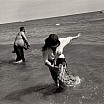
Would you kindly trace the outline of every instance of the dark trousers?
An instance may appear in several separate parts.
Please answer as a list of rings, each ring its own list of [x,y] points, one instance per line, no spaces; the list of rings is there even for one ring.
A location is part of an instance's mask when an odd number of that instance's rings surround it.
[[[57,73],[53,70],[50,69],[50,72],[53,79],[57,86],[57,77],[58,79]]]
[[[16,61],[20,61],[22,58],[23,62],[24,60],[25,62],[24,53],[23,47],[14,45],[14,49],[16,53],[17,56]]]
[[[67,64],[65,60],[65,58],[58,58],[56,61],[56,66],[59,66],[59,64],[62,64],[67,66]],[[53,70],[50,69],[50,72],[52,77],[56,84],[57,86],[57,81],[58,77],[57,73]],[[52,65],[54,63],[54,59],[53,61],[51,60],[52,61],[48,60],[51,62]]]

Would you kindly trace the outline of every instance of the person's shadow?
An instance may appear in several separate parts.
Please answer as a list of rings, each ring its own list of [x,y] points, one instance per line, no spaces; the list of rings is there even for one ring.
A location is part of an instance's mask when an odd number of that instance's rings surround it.
[[[44,84],[39,84],[39,85],[31,87],[28,88],[15,91],[5,96],[2,100],[6,100],[17,101],[21,101],[21,98],[22,96],[31,94],[35,92],[40,93],[44,96],[43,97],[54,94],[59,93],[63,91],[61,88],[61,90],[56,87],[55,84],[48,84],[42,85]]]

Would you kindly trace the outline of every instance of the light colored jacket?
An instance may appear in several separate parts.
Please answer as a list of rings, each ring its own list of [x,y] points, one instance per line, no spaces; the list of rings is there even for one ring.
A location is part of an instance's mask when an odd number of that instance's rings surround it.
[[[59,58],[65,58],[64,53],[63,55],[63,50],[66,45],[73,39],[72,37],[68,37],[66,38],[59,38],[60,44],[56,49],[56,53],[54,54],[51,48],[46,49],[48,50],[43,51],[43,57],[44,63],[49,62],[49,60],[51,60]]]

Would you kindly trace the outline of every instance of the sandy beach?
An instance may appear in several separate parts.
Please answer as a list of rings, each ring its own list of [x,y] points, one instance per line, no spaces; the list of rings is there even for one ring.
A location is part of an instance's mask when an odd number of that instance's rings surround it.
[[[14,23],[1,25],[0,30],[1,31],[0,36],[0,92],[0,104],[103,104],[104,102],[104,87],[103,89],[104,83],[104,41],[104,28],[103,30],[104,25],[104,21],[103,15],[98,12],[94,12],[96,13],[92,13],[77,15],[63,17],[47,19],[34,21],[29,21],[22,23]],[[64,52],[68,66],[67,69],[69,73],[75,75],[79,76],[82,80],[81,84],[76,87],[71,87],[67,89],[57,92],[57,89],[52,79],[48,69],[44,64],[43,62],[41,48],[43,45],[44,38],[48,36],[51,33],[56,33],[60,37],[74,36],[81,31],[82,35],[82,36],[76,40],[72,41],[70,44],[65,47]],[[13,47],[13,43],[15,35],[18,33],[18,30],[21,25],[26,27],[27,33],[28,33],[27,37],[31,45],[30,49],[25,51],[25,54],[26,62],[25,62],[18,64],[13,63],[15,60],[16,55],[12,53]],[[60,22],[60,25],[55,25],[56,23],[59,24]]]

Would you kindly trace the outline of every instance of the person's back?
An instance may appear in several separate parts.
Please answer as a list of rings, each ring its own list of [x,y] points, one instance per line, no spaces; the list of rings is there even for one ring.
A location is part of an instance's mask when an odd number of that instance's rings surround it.
[[[19,32],[15,39],[15,42],[14,42],[16,46],[24,46],[25,43],[23,39],[22,34],[25,34],[22,32],[23,31]]]

